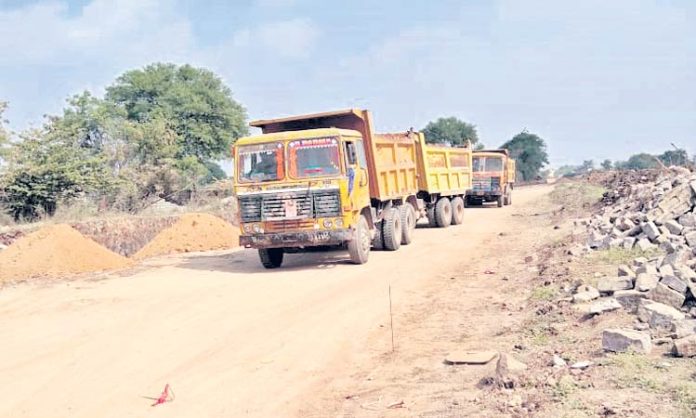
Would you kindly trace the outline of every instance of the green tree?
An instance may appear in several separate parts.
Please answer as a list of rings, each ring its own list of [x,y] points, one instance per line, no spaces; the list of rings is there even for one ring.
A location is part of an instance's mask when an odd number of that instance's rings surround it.
[[[658,168],[659,164],[656,159],[656,157],[650,154],[646,153],[639,153],[631,156],[627,161],[623,162],[617,162],[617,168],[622,169],[630,169],[637,170]]]
[[[537,135],[530,132],[522,131],[500,147],[506,149],[510,152],[511,157],[516,160],[516,169],[522,180],[526,181],[534,179],[538,177],[542,168],[548,163],[548,156],[545,141]]]
[[[606,158],[603,162],[602,160],[601,166],[603,170],[610,170],[613,168],[613,164],[611,160],[607,159]]]
[[[59,202],[103,192],[110,187],[109,177],[102,156],[93,155],[85,149],[59,140],[40,130],[33,130],[20,135],[20,140],[11,144],[7,157],[6,165],[0,178],[0,189],[4,190],[4,203],[11,215],[16,219],[34,220],[43,214],[50,215],[54,213]]]
[[[688,165],[689,161],[689,157],[687,152],[683,149],[676,150],[668,150],[658,156],[658,157],[665,165],[670,166],[684,166]]]
[[[429,122],[423,130],[427,143],[447,143],[451,145],[463,145],[466,141],[470,141],[475,147],[479,140],[476,127],[475,125],[465,122],[455,117],[449,117],[445,118],[440,118],[435,121]]]
[[[138,70],[129,71],[118,78],[114,84],[107,88],[106,101],[123,109],[127,120],[139,123],[148,123],[159,120],[175,134],[175,158],[182,159],[193,156],[200,164],[228,156],[230,145],[239,137],[247,134],[245,109],[232,98],[231,92],[216,75],[209,71],[186,65],[181,66],[157,63]]]
[[[586,173],[594,169],[594,165],[595,165],[593,160],[584,160],[581,166],[580,165],[580,170],[584,173]]]

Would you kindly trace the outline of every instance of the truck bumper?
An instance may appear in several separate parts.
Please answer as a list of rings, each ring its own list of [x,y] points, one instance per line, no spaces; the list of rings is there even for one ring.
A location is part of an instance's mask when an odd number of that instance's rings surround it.
[[[258,249],[269,248],[292,248],[318,246],[337,245],[341,244],[352,239],[354,234],[353,229],[340,229],[336,230],[301,231],[293,232],[271,233],[244,235],[239,236],[240,246],[247,248],[254,248]]]

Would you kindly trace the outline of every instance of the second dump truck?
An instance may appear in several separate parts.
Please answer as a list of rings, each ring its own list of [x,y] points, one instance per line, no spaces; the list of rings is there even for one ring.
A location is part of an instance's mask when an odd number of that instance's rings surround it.
[[[235,164],[234,188],[238,201],[240,228],[240,246],[258,249],[261,262],[265,268],[276,268],[282,264],[285,253],[340,246],[347,247],[352,263],[361,264],[367,262],[371,248],[393,250],[411,242],[418,218],[427,216],[432,225],[443,227],[462,222],[464,197],[472,182],[472,156],[470,148],[454,148],[426,145],[422,133],[410,131],[402,133],[378,134],[373,132],[371,114],[368,110],[349,109],[345,110],[251,122],[252,126],[261,128],[263,134],[238,140],[233,149]]]

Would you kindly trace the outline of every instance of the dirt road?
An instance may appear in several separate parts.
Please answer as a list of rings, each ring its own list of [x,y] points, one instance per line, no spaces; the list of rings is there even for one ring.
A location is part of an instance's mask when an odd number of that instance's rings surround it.
[[[388,285],[396,305],[403,306],[407,299],[433,288],[433,280],[486,253],[486,242],[508,228],[521,226],[522,220],[512,213],[532,205],[549,189],[541,186],[516,191],[514,207],[467,210],[464,225],[443,229],[418,228],[414,243],[395,252],[372,252],[370,262],[362,266],[347,265],[345,253],[290,255],[283,269],[264,272],[252,250],[158,259],[131,273],[101,280],[80,280],[42,285],[25,285],[0,291],[0,417],[137,417],[148,416],[191,417],[252,416],[257,417],[300,416],[323,389],[335,381],[349,377],[351,365],[370,357],[365,349],[368,336],[389,338]],[[171,384],[176,397],[173,402],[150,409],[151,397],[157,397],[166,383]]]

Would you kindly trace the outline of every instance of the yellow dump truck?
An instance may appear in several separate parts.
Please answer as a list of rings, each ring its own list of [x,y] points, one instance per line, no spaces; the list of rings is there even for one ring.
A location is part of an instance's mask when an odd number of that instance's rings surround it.
[[[360,264],[367,262],[371,246],[392,250],[411,242],[417,219],[430,210],[436,223],[446,226],[453,212],[449,204],[449,215],[439,199],[451,199],[465,195],[466,174],[440,172],[455,164],[455,171],[462,171],[467,162],[470,178],[471,152],[464,149],[450,153],[426,146],[422,134],[414,132],[379,134],[373,132],[371,115],[368,110],[349,109],[338,111],[251,122],[252,126],[261,128],[263,134],[238,140],[233,149],[235,165],[234,186],[238,201],[240,228],[240,246],[258,249],[261,262],[265,268],[275,268],[282,265],[284,254],[318,248],[345,246],[353,263]],[[434,161],[445,158],[445,166],[434,168],[431,177],[422,176],[429,168],[428,157]]]
[[[510,158],[508,151],[505,149],[491,150],[474,151],[473,156],[473,186],[466,196],[466,205],[481,204],[485,202],[497,202],[498,207],[512,204],[512,193],[514,188],[516,167],[514,159]]]

